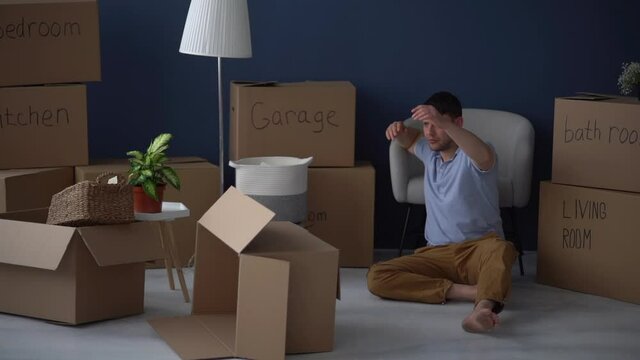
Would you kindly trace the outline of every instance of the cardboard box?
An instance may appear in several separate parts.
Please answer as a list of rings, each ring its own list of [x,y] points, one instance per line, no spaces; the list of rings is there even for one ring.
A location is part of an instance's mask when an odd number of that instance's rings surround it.
[[[73,180],[74,178],[72,167],[63,167],[59,168],[24,169],[10,170],[0,170],[0,213],[14,211],[48,207],[51,201],[51,197],[65,188],[74,184]]]
[[[222,357],[239,357],[255,359],[284,359],[284,353],[332,351],[334,340],[335,305],[338,270],[338,250],[320,240],[303,228],[288,222],[268,222],[276,215],[265,207],[231,187],[198,222],[196,262],[194,281],[192,316],[158,319],[149,321],[159,335],[184,359],[196,359]]]
[[[169,186],[165,190],[165,201],[181,202],[190,209],[190,217],[179,219],[171,222],[180,261],[184,267],[195,253],[196,222],[219,197],[219,168],[209,163],[204,159],[196,157],[177,157],[169,159],[168,164],[175,169],[181,180],[182,189],[179,191]],[[75,181],[93,180],[103,172],[110,172],[126,176],[129,169],[128,161],[124,159],[104,160],[92,161],[92,165],[75,167]],[[155,266],[164,268],[164,263],[160,261]]]
[[[375,168],[368,163],[359,163],[353,168],[310,168],[308,172],[308,216],[304,226],[312,233],[340,250],[340,266],[347,267],[369,267],[373,260],[374,228]]]
[[[63,86],[41,86],[0,88],[0,155],[0,169],[7,169],[87,165],[88,159],[86,90],[85,85],[67,85]]]
[[[94,81],[100,81],[100,52],[98,6],[96,0],[1,0],[0,5],[0,55],[0,86],[7,86]]]
[[[640,283],[634,280],[640,276],[637,255],[640,251],[640,244],[637,240],[640,227],[637,216],[637,210],[640,205],[640,194],[563,185],[542,182],[540,188],[539,226],[537,279],[540,283],[640,304]]]
[[[267,83],[231,82],[230,160],[252,157],[275,156],[314,157],[311,167],[351,167],[354,163],[355,131],[355,88],[350,82],[342,81],[329,82]]]
[[[552,182],[617,190],[640,192],[640,102],[633,98],[618,98],[596,101],[585,101],[558,98],[555,102],[552,177]]]
[[[157,224],[150,222],[76,228],[44,224],[47,214],[47,208],[18,212],[0,214],[0,281],[3,291],[0,301],[0,312],[45,319],[72,325],[142,313],[144,303],[145,261],[164,257]]]

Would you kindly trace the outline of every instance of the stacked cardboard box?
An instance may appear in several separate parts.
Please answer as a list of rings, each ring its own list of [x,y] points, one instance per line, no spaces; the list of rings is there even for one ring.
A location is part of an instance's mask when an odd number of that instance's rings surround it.
[[[375,172],[371,164],[354,162],[355,136],[355,88],[351,83],[343,81],[310,82],[282,83],[232,82],[231,91],[230,160],[236,160],[249,157],[276,156],[314,157],[308,173],[308,218],[304,225],[309,231],[340,250],[340,265],[348,267],[369,267],[373,257],[373,225]]]
[[[640,204],[640,102],[631,98],[614,98],[596,101],[587,101],[568,98],[557,98],[555,104],[552,181],[541,183],[540,196],[537,280],[541,283],[640,304],[640,284],[633,280],[640,274],[636,265],[636,255],[640,250],[640,244],[636,241],[639,228],[636,212]]]
[[[0,158],[0,169],[83,165],[88,162],[86,94],[85,86],[73,83],[100,80],[100,57],[98,7],[95,0],[63,0],[13,1],[2,1],[0,15],[0,53],[5,54],[0,59]]]
[[[86,165],[88,161],[86,90],[84,82],[100,80],[100,53],[98,7],[96,0],[8,0],[0,2],[0,72],[0,280],[6,290],[0,300],[0,311],[72,324],[77,324],[135,314],[143,311],[145,261],[163,257],[159,234],[149,223],[75,228],[44,224],[52,195],[74,183],[73,166]]]
[[[70,166],[86,164],[88,160],[86,90],[84,85],[73,83],[100,80],[100,60],[98,10],[96,0],[72,1],[59,0],[19,1],[8,0],[0,3],[0,53],[4,54],[0,59],[0,175],[3,185],[3,193],[0,197],[0,211],[10,211],[49,206],[51,195],[73,184],[72,168],[54,169],[50,167]],[[30,169],[32,170],[6,170],[6,169]]]

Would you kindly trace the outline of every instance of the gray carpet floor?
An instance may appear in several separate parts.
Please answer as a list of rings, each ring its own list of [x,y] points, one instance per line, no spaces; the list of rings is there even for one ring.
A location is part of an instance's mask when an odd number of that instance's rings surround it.
[[[328,359],[472,359],[476,360],[517,359],[640,359],[640,306],[604,298],[541,285],[535,283],[535,252],[524,255],[526,276],[521,277],[514,266],[512,299],[503,313],[501,326],[490,334],[466,334],[459,325],[471,308],[471,304],[451,302],[445,305],[429,305],[383,300],[372,295],[367,291],[365,277],[366,269],[341,269],[342,299],[337,303],[335,348],[333,352],[288,356],[287,359],[305,360]],[[145,314],[75,327],[54,325],[40,320],[4,314],[0,314],[0,359],[178,359],[177,355],[155,333],[145,320],[159,317],[189,314],[191,305],[184,303],[180,291],[169,290],[165,271],[161,269],[147,270]],[[192,269],[186,269],[189,287],[192,281]]]

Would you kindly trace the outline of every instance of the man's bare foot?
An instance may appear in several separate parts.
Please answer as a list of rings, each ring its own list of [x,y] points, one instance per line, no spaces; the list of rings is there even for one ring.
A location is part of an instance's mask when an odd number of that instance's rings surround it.
[[[449,289],[445,295],[446,299],[452,300],[475,301],[477,292],[477,285],[472,285],[456,284],[454,283]]]
[[[463,329],[469,332],[474,333],[488,332],[496,327],[499,323],[499,319],[498,315],[492,312],[493,302],[488,300],[481,300],[476,306],[472,312],[463,320],[462,325]]]

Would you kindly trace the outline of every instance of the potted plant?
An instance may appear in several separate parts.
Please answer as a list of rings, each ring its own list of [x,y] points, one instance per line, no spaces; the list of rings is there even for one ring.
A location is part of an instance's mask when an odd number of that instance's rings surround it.
[[[163,195],[166,184],[168,184],[179,190],[181,185],[180,180],[174,169],[166,165],[167,158],[165,152],[169,146],[168,144],[172,137],[170,133],[164,133],[157,136],[151,143],[145,153],[136,150],[128,151],[130,166],[128,181],[134,188],[134,212],[154,213],[161,212]]]
[[[637,96],[640,101],[640,63],[636,62],[632,62],[628,63],[622,63],[622,72],[618,79],[618,85],[622,94],[625,95],[629,95],[635,90],[637,90]]]

